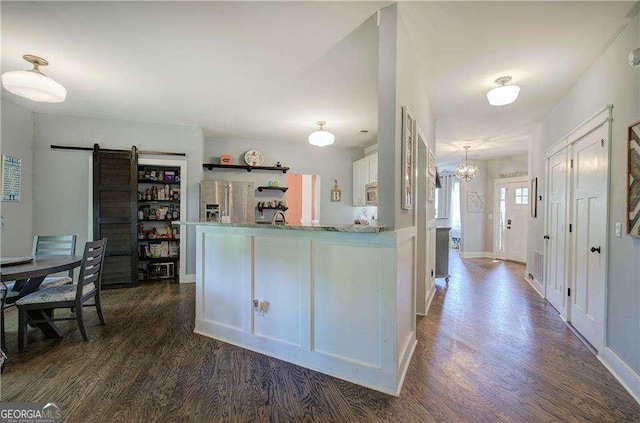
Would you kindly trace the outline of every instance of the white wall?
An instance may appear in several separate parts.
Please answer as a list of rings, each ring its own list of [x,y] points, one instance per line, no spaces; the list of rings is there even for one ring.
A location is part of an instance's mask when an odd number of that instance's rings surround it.
[[[233,155],[233,164],[244,164],[244,154],[250,150],[258,150],[264,154],[265,166],[272,166],[279,160],[283,166],[291,167],[289,173],[304,174],[315,174],[320,175],[321,182],[320,197],[320,223],[325,225],[353,223],[355,209],[352,204],[352,163],[363,155],[362,148],[341,148],[334,145],[320,148],[310,145],[306,140],[296,143],[206,138],[205,143],[204,163],[219,163],[219,155],[224,154]],[[280,186],[286,186],[286,175],[281,172],[230,170],[213,169],[213,171],[205,171],[204,178],[216,180],[251,181],[257,185],[266,185],[268,181],[278,181]],[[330,192],[337,178],[342,195],[342,202],[330,202]],[[269,202],[269,197],[264,199]]]
[[[582,122],[607,104],[614,104],[611,147],[611,176],[609,206],[609,237],[607,307],[607,346],[638,375],[640,371],[640,292],[640,240],[624,235],[620,238],[615,237],[614,222],[622,222],[625,228],[626,210],[626,192],[627,145],[626,136],[627,126],[640,118],[640,71],[627,63],[627,54],[640,46],[640,17],[636,16],[611,45],[566,95],[551,111],[534,134],[529,149],[532,161],[531,176],[538,176],[539,182],[544,183],[543,163],[544,157],[541,145],[548,147],[575,128]],[[528,225],[531,242],[529,256],[534,253],[530,250],[542,248],[543,227],[539,223],[542,218],[542,212],[537,223]]]
[[[487,219],[487,208],[486,199],[488,190],[493,188],[489,188],[483,175],[487,174],[487,162],[482,160],[476,160],[476,164],[479,170],[479,175],[470,181],[460,181],[460,191],[461,223],[462,227],[461,231],[460,254],[464,257],[483,256],[486,251],[485,247],[487,235],[487,226],[485,223]],[[469,192],[476,192],[485,196],[485,208],[483,212],[468,213],[467,198]]]
[[[401,209],[401,196],[402,112],[402,106],[408,106],[431,148],[435,148],[435,126],[424,85],[420,79],[420,71],[408,37],[405,25],[397,4],[380,10],[379,45],[379,100],[378,131],[378,172],[379,178],[378,209],[380,217],[380,224],[397,229],[414,226],[416,209],[406,210]]]
[[[485,198],[486,202],[485,207],[485,223],[486,229],[485,252],[493,252],[494,224],[493,216],[495,211],[494,184],[494,180],[500,179],[501,175],[508,178],[512,174],[517,173],[526,175],[528,171],[528,154],[523,154],[495,159],[486,160],[486,170],[485,177],[486,191]]]
[[[20,202],[1,202],[0,211],[4,219],[5,228],[0,231],[0,256],[17,256],[30,255],[31,251],[33,233],[33,216],[32,212],[33,206],[33,126],[34,118],[33,113],[2,99],[1,104],[1,153],[21,158],[21,185]]]
[[[34,138],[34,233],[74,233],[78,235],[78,245],[83,245],[89,236],[89,209],[92,201],[89,197],[89,191],[92,184],[92,176],[89,172],[92,153],[50,149],[50,144],[91,147],[96,142],[103,148],[128,149],[135,145],[138,149],[186,153],[188,179],[187,184],[187,209],[182,218],[197,220],[198,216],[198,189],[202,174],[203,152],[203,136],[200,128],[183,126],[45,114],[36,113],[35,117]],[[192,228],[188,234],[187,255],[187,274],[195,274],[195,239]]]

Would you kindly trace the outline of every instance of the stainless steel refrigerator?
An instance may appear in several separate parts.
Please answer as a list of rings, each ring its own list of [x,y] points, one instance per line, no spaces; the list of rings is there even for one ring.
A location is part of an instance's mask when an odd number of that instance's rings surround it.
[[[253,182],[215,181],[202,181],[200,184],[200,221],[207,221],[229,223],[255,223],[255,194]]]

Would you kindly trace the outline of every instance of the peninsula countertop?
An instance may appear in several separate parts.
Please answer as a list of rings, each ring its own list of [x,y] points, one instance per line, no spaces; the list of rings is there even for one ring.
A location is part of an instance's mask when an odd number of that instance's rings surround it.
[[[174,221],[173,224],[196,226],[234,227],[243,228],[269,229],[307,231],[332,232],[363,233],[377,233],[386,231],[386,226],[368,225],[358,225],[354,224],[348,225],[292,225],[290,224],[282,225],[255,223],[227,223],[213,222],[191,221]]]

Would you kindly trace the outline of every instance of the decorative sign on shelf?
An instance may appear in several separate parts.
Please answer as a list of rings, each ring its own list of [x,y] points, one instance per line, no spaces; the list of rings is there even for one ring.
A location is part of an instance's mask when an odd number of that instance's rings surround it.
[[[485,204],[485,194],[473,191],[467,193],[467,211],[470,213],[480,213],[484,212]]]
[[[20,202],[21,180],[21,158],[6,155],[2,155],[2,202]]]
[[[341,190],[339,189],[337,179],[335,181],[334,187],[331,191],[331,202],[340,202],[341,200]]]

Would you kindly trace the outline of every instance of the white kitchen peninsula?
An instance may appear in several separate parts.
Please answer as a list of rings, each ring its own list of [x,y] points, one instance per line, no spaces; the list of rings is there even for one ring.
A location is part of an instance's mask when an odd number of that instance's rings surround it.
[[[415,309],[412,270],[413,250],[402,247],[402,232],[386,231],[381,227],[363,226],[283,226],[194,222],[181,224],[196,225],[197,260],[195,332],[393,395],[399,395],[407,368],[415,346]],[[399,254],[409,255],[406,266],[398,259]],[[264,312],[253,304],[263,304]]]

